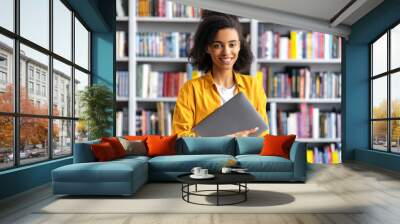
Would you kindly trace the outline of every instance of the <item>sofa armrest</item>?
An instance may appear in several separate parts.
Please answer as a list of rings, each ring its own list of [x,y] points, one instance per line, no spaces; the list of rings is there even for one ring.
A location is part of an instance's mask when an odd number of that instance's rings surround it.
[[[306,171],[307,167],[306,158],[306,143],[298,142],[294,142],[291,148],[290,153],[290,159],[293,163],[294,169],[294,175],[293,177],[295,181],[305,181],[306,179]]]
[[[100,143],[100,141],[98,140],[93,140],[95,141],[91,141],[79,143],[75,143],[74,148],[73,159],[73,163],[78,163],[95,162],[96,160],[91,150],[91,145],[94,144]]]

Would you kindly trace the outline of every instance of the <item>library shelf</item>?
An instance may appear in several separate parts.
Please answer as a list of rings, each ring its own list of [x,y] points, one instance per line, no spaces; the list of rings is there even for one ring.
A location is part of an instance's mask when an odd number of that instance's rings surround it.
[[[127,102],[130,100],[128,99],[130,98],[126,97],[117,96],[116,99],[118,102]]]
[[[321,104],[325,103],[330,104],[340,104],[341,102],[341,98],[310,98],[306,99],[300,98],[267,98],[267,103],[288,103],[286,104],[295,103],[295,104],[302,103],[312,103]]]
[[[307,99],[293,98],[289,99],[285,98],[268,98],[266,103],[291,103],[295,104],[302,103],[324,103],[331,104],[336,103],[334,104],[339,104],[341,103],[341,99]],[[151,98],[147,98],[139,97],[141,98],[136,98],[137,101],[146,102],[176,102],[176,97],[163,97]]]
[[[306,64],[304,65],[311,64],[341,64],[341,60],[340,58],[338,59],[274,59],[258,58],[257,61],[259,63],[278,64],[292,65],[293,64]]]
[[[139,62],[156,62],[173,63],[188,63],[188,58],[184,57],[175,58],[169,57],[136,57],[136,61]]]
[[[119,62],[129,62],[129,58],[127,57],[123,57],[125,58],[117,58],[116,61]]]
[[[341,139],[339,138],[316,138],[318,139],[312,138],[297,138],[296,141],[310,143],[340,143],[341,141]]]
[[[137,97],[136,100],[138,102],[176,102],[177,98],[175,97],[163,97],[149,98]]]
[[[190,18],[172,17],[143,17],[137,16],[136,19],[137,22],[146,22],[165,23],[196,23],[200,22],[200,18]],[[251,19],[241,18],[238,20],[242,23],[250,23]]]
[[[119,22],[128,22],[129,21],[129,17],[125,16],[118,16],[117,18],[116,16],[116,21]]]

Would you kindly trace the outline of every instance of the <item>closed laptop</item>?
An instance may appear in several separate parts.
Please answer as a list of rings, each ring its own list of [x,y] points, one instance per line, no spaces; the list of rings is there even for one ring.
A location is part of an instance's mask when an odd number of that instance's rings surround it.
[[[255,132],[249,136],[259,136],[263,132],[268,129],[268,126],[243,93],[241,91],[224,104],[209,115],[199,123],[192,129],[198,136],[209,137],[223,136],[250,129],[257,127],[260,128]]]

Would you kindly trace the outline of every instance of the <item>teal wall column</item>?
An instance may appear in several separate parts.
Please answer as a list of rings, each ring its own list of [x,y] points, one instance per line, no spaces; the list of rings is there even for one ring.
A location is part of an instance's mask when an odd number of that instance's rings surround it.
[[[113,111],[113,126],[109,130],[110,135],[115,135],[115,105],[116,101],[115,74],[115,67],[114,63],[115,59],[114,49],[115,37],[115,32],[108,33],[92,33],[92,84],[98,83],[103,84],[110,88],[113,93],[113,104],[109,105],[109,109]]]
[[[370,97],[369,93],[370,89],[369,76],[370,76],[369,45],[372,41],[389,28],[395,24],[400,22],[400,0],[386,0],[354,24],[352,25],[349,40],[345,42],[343,49],[344,55],[342,70],[343,76],[343,94],[342,101],[343,107],[342,111],[344,117],[343,122],[344,131],[343,132],[343,160],[352,159],[388,169],[400,171],[400,156],[378,151],[374,151],[370,149],[370,130],[369,113]]]

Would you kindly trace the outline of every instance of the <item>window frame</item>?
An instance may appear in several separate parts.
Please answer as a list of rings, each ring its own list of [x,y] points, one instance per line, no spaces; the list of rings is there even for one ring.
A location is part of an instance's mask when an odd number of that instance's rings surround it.
[[[49,5],[49,48],[47,49],[25,38],[20,35],[20,0],[13,0],[14,19],[14,32],[0,26],[0,35],[12,39],[14,45],[12,54],[13,60],[12,69],[14,81],[14,108],[13,112],[4,112],[0,111],[0,116],[11,116],[13,120],[13,149],[14,157],[13,166],[0,168],[0,172],[40,163],[52,160],[73,156],[75,139],[75,126],[80,117],[75,117],[75,109],[73,106],[70,116],[59,116],[53,115],[53,58],[71,67],[71,91],[72,95],[71,104],[74,105],[75,101],[75,91],[73,83],[75,82],[75,68],[89,76],[89,81],[88,85],[92,86],[91,52],[92,46],[91,42],[92,32],[83,20],[72,8],[65,0],[59,0],[67,9],[71,11],[71,16],[70,20],[72,29],[71,32],[71,59],[64,58],[53,51],[53,31],[54,33],[53,24],[54,19],[53,16],[53,0],[47,0]],[[48,111],[46,115],[32,114],[21,113],[20,108],[20,64],[20,43],[49,57],[46,89],[47,93],[45,93],[48,98]],[[47,147],[48,155],[41,161],[22,164],[20,160],[20,118],[43,118],[47,119],[48,125],[48,131],[47,142],[49,143]],[[53,123],[58,120],[62,120],[71,121],[71,154],[60,156],[54,156],[53,138]],[[88,55],[89,59],[88,70],[75,63],[75,27],[74,23],[76,17],[88,32]],[[40,83],[42,87],[41,71],[38,82],[36,82],[36,69],[33,70],[33,80],[30,79],[29,68],[27,63],[26,81],[32,80],[34,84]],[[37,95],[42,97],[42,94]]]
[[[400,67],[391,69],[391,30],[397,26],[400,25],[400,21],[397,21],[389,27],[385,29],[385,31],[380,34],[368,44],[369,48],[369,111],[369,145],[369,149],[375,151],[383,152],[398,155],[400,152],[392,152],[392,141],[391,137],[392,121],[400,121],[400,117],[392,117],[391,104],[392,104],[391,93],[391,81],[392,75],[394,75],[400,71]],[[387,93],[386,92],[387,100],[387,109],[386,118],[373,118],[373,82],[374,80],[382,77],[386,77]],[[386,71],[382,73],[374,75],[373,72],[373,44],[383,36],[383,35],[387,34],[387,58]],[[386,127],[387,125],[386,151],[381,150],[374,148],[373,123],[373,122],[377,121],[387,121]]]

